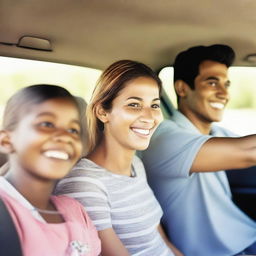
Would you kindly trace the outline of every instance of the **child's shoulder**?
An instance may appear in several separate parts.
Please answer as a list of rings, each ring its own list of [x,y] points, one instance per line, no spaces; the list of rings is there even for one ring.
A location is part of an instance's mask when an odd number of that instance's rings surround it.
[[[69,197],[65,195],[54,195],[50,197],[55,206],[60,212],[66,216],[70,216],[74,214],[75,212],[75,215],[80,212],[83,211],[83,207],[78,201],[73,198]]]
[[[51,199],[57,207],[59,206],[68,205],[72,206],[77,207],[79,206],[80,208],[80,204],[75,199],[65,195],[53,195],[52,194]]]

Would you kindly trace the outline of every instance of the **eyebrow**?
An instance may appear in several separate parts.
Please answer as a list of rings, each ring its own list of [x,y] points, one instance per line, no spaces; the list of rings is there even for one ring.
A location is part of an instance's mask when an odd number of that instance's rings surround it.
[[[48,116],[56,117],[55,114],[54,114],[50,112],[42,112],[40,113],[35,117]],[[82,125],[81,124],[78,119],[74,119],[70,121],[73,122],[74,122],[78,124],[78,125]]]
[[[220,81],[220,79],[219,78],[214,76],[209,76],[211,77],[207,77],[205,80],[205,81],[212,80]],[[224,83],[227,84],[231,84],[231,82],[232,81],[228,80]]]
[[[207,81],[208,80],[215,80],[219,81],[220,79],[219,78],[214,76],[209,76],[211,77],[207,77],[205,80]]]
[[[127,100],[134,99],[141,101],[143,101],[143,99],[139,97],[133,96],[128,98],[127,99]],[[160,98],[155,98],[151,101],[156,101],[160,100]]]

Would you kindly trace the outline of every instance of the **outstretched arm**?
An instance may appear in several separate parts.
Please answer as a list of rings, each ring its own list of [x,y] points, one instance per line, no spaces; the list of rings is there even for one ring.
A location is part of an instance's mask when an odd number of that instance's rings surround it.
[[[210,172],[214,171],[234,169],[245,168],[250,167],[256,165],[256,135],[250,135],[245,137],[235,138],[221,138],[215,137],[211,138],[203,144],[198,153],[192,165],[190,172]]]

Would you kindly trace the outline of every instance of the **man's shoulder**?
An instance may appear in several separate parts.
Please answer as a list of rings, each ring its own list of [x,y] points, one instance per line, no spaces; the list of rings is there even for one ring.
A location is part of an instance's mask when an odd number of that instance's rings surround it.
[[[154,134],[156,136],[157,136],[164,133],[173,133],[181,129],[177,123],[172,120],[171,120],[167,119],[169,120],[164,120],[159,126]]]
[[[215,136],[219,136],[223,137],[221,136],[232,137],[238,137],[239,135],[226,128],[223,127],[216,124],[213,124],[212,127],[212,133],[214,134],[211,134]]]
[[[196,132],[188,127],[185,128],[184,126],[179,123],[169,119],[168,120],[164,120],[159,126],[153,136],[153,139],[167,138],[172,140],[181,139],[185,136],[198,136],[201,134],[197,132]]]
[[[172,127],[177,128],[178,126],[178,124],[174,121],[170,119],[166,119],[158,126],[162,128],[160,129],[166,129]]]
[[[200,134],[197,130],[175,122],[171,120],[164,120],[160,125],[155,133],[151,139],[149,147],[140,154],[144,162],[146,157],[150,162],[154,160],[160,158],[164,161],[164,159],[168,159],[177,157],[184,158],[184,154],[188,157],[195,154],[205,141],[212,137],[212,136]]]

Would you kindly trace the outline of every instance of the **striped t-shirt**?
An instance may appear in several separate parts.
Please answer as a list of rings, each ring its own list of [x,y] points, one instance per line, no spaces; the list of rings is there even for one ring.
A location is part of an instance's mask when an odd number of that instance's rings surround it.
[[[120,239],[131,255],[156,256],[171,256],[173,254],[162,239],[157,229],[162,215],[162,211],[152,191],[148,185],[146,179],[145,171],[142,163],[138,157],[134,157],[133,168],[135,175],[131,177],[115,174],[97,165],[88,159],[84,158],[78,163],[67,177],[59,182],[56,189],[56,194],[64,194],[72,197],[78,200],[84,205],[87,212],[93,221],[98,230],[113,228]]]

